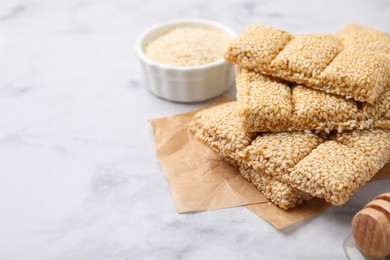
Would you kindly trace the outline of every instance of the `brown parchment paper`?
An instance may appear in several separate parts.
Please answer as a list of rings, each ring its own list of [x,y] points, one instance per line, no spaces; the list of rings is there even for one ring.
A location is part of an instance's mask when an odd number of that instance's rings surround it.
[[[156,148],[156,153],[161,165],[164,174],[168,182],[175,204],[178,213],[195,212],[240,206],[244,206],[279,229],[284,228],[301,220],[312,217],[320,213],[331,205],[317,198],[305,202],[295,208],[285,211],[269,202],[254,186],[243,178],[237,170],[222,161],[209,147],[194,139],[192,134],[187,127],[192,117],[199,109],[187,113],[174,115],[168,117],[150,120],[153,130]],[[386,165],[374,178],[376,180],[390,178],[390,165]]]

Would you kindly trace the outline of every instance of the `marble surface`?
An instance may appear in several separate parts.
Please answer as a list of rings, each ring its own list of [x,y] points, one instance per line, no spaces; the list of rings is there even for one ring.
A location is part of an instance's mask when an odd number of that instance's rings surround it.
[[[65,1],[33,0],[1,0],[0,5],[0,254],[0,259],[311,259],[346,259],[341,245],[351,231],[350,222],[357,210],[379,193],[389,191],[390,180],[370,183],[361,190],[343,207],[331,207],[322,215],[283,231],[279,231],[243,207],[192,214],[177,214],[167,185],[155,156],[152,134],[147,119],[191,110],[201,104],[175,104],[156,98],[145,89],[134,49],[135,38],[144,30],[157,23],[177,18],[207,18],[223,23],[239,32],[251,23],[262,23],[284,28],[294,33],[313,32],[333,32],[346,23],[355,21],[390,32],[390,2],[386,0],[332,1],[250,1],[227,0],[221,1],[127,0],[69,0]]]

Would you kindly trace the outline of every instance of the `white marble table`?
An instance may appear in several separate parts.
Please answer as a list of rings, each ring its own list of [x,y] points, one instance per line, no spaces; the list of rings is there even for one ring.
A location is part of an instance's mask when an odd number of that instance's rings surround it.
[[[379,193],[389,191],[390,180],[370,183],[361,190],[343,207],[332,207],[320,216],[281,232],[243,207],[193,214],[180,215],[176,213],[168,187],[155,156],[152,135],[147,119],[190,110],[201,104],[175,104],[156,98],[145,89],[133,47],[137,36],[145,29],[157,23],[177,18],[205,18],[224,23],[238,32],[251,23],[262,23],[284,28],[294,33],[311,32],[332,32],[348,22],[355,21],[390,32],[390,2],[385,0],[333,1],[245,1],[227,0],[223,1],[89,0],[44,1],[40,0],[1,0],[0,8],[0,259],[295,259],[345,259],[342,242],[350,232],[350,220],[357,210]]]

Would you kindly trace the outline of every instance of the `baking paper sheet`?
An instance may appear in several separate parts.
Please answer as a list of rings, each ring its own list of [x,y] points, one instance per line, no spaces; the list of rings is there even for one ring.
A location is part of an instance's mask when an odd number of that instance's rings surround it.
[[[178,213],[196,212],[241,206],[245,206],[257,215],[269,222],[277,228],[281,229],[304,219],[312,217],[320,213],[331,205],[320,199],[312,199],[292,209],[285,211],[269,202],[254,186],[243,178],[238,171],[221,160],[217,154],[200,142],[194,139],[192,134],[187,127],[193,115],[200,110],[196,110],[187,113],[174,115],[168,117],[150,120],[154,134],[157,156],[160,162],[163,172],[168,182]],[[387,164],[372,180],[390,178],[390,164]]]

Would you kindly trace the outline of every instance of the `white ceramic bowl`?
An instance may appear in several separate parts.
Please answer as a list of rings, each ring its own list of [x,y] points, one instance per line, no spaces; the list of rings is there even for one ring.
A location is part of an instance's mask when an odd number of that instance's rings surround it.
[[[157,96],[171,101],[182,102],[193,102],[202,101],[216,97],[231,88],[234,80],[233,65],[221,59],[211,63],[195,66],[176,66],[161,64],[149,58],[145,55],[144,50],[147,44],[162,35],[175,28],[183,26],[193,26],[209,28],[222,32],[232,38],[236,35],[232,30],[218,23],[206,20],[194,19],[184,19],[182,20],[176,20],[158,25],[144,32],[138,39],[136,45],[136,51],[139,57],[144,75],[146,85],[151,92]]]

